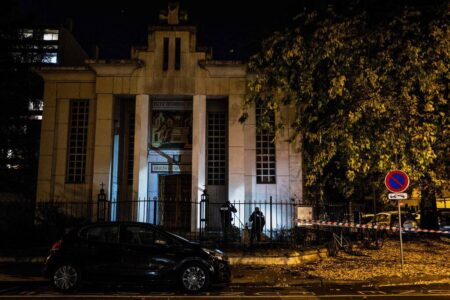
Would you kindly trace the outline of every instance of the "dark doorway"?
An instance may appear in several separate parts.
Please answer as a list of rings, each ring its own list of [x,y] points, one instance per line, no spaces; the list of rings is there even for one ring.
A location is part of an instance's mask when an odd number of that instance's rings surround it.
[[[133,178],[134,150],[135,111],[135,98],[117,97],[114,104],[114,121],[113,152],[112,180],[111,189],[111,199],[114,203],[111,208],[112,220],[132,220],[133,212],[132,198]]]
[[[191,174],[177,174],[175,175],[159,175],[158,178],[159,202],[158,212],[159,224],[164,226],[164,227],[172,230],[183,231],[190,230],[191,212],[191,189],[192,183]]]

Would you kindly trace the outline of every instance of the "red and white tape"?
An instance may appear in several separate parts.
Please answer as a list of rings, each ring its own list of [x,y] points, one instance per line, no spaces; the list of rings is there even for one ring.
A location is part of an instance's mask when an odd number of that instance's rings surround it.
[[[393,226],[376,225],[370,224],[363,224],[348,222],[335,222],[331,221],[309,220],[297,220],[297,226],[317,225],[321,226],[340,227],[349,228],[372,229],[394,231],[394,232],[399,230],[399,227]],[[449,234],[450,236],[450,231],[436,230],[423,229],[415,228],[403,228],[403,232],[421,232],[426,233],[445,234]]]

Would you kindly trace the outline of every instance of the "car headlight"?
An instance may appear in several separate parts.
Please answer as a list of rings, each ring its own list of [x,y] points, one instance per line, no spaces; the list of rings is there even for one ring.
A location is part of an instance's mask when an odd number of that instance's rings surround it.
[[[206,248],[202,248],[202,249],[204,252],[218,260],[222,260],[226,261],[228,259],[226,255],[221,251],[217,249],[215,250],[208,249]]]

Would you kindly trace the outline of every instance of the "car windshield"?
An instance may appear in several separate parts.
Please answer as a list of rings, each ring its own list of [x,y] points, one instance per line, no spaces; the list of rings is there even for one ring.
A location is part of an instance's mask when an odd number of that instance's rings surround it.
[[[387,222],[389,218],[390,217],[386,214],[378,214],[377,216],[376,214],[375,221],[376,222]]]
[[[402,213],[401,215],[402,221],[402,225],[404,221],[410,220],[414,220],[413,216],[410,214],[406,214]],[[396,214],[392,214],[391,217],[391,222],[396,223],[398,223],[398,213]]]

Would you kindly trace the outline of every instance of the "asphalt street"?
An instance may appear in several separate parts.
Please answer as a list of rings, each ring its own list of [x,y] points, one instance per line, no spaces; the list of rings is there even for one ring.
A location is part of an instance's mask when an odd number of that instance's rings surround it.
[[[25,299],[29,298],[38,299],[158,299],[271,299],[333,299],[337,298],[344,299],[391,299],[395,298],[410,299],[450,299],[450,288],[449,284],[391,286],[383,287],[372,287],[361,285],[315,286],[280,287],[264,286],[238,286],[234,285],[224,288],[216,288],[209,292],[196,295],[188,295],[180,293],[176,288],[171,286],[145,287],[121,286],[86,286],[74,294],[67,295],[56,292],[45,282],[29,282],[11,283],[0,283],[0,299]]]

